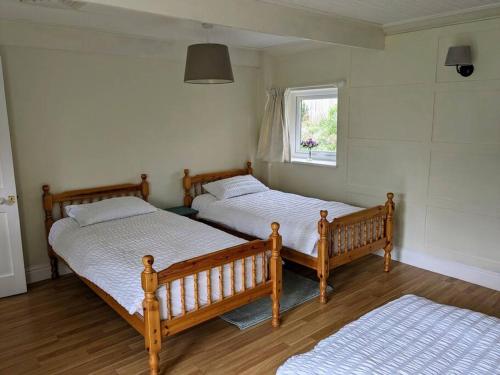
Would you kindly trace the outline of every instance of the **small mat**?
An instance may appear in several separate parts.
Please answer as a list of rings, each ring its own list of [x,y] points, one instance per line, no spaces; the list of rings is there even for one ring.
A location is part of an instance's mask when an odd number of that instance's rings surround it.
[[[283,287],[282,294],[280,298],[280,314],[310,300],[319,296],[319,281],[315,281],[284,269],[283,272]],[[235,325],[241,330],[243,330],[258,324],[266,320],[271,319],[272,315],[272,302],[270,297],[263,297],[251,303],[238,308],[220,316],[224,320]],[[328,294],[334,289],[329,285],[327,289]]]

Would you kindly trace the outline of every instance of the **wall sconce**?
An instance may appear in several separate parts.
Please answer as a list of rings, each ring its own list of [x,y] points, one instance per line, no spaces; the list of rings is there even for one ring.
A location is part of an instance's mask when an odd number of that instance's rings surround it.
[[[458,46],[454,47],[449,47],[445,63],[445,66],[455,66],[458,73],[464,77],[468,77],[474,72],[474,67],[472,63],[471,50],[470,46]]]

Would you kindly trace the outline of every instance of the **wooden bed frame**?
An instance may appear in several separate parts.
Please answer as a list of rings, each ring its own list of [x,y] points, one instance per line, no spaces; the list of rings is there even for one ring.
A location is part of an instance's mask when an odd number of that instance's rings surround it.
[[[162,338],[172,335],[264,296],[270,295],[272,299],[272,327],[278,327],[280,322],[279,311],[279,302],[282,286],[281,238],[278,223],[272,223],[272,233],[268,240],[257,240],[176,263],[161,271],[154,271],[153,266],[154,260],[151,255],[145,255],[142,259],[144,270],[140,276],[144,292],[143,315],[138,313],[131,315],[108,294],[84,277],[76,275],[145,338],[145,347],[149,354],[149,363],[150,375],[159,374],[159,356]],[[47,237],[54,222],[65,216],[64,206],[68,204],[81,204],[119,196],[137,196],[147,201],[149,193],[149,185],[146,177],[143,173],[140,184],[126,184],[76,190],[55,194],[51,194],[49,185],[43,185],[43,206],[45,213],[45,223]],[[221,298],[212,301],[211,294],[210,276],[213,269],[217,268],[219,272],[219,290],[221,291],[224,279],[223,268],[226,264],[230,271],[231,295],[225,296],[221,293]],[[235,262],[240,261],[244,263],[245,259],[252,261],[251,286],[244,282],[242,291],[235,293]],[[180,280],[182,314],[174,317],[171,310],[171,284],[176,280]],[[194,310],[187,311],[185,299],[185,279],[190,276],[194,278],[195,305]],[[208,301],[203,305],[199,302],[198,279],[204,271],[207,278],[207,291]],[[163,284],[166,288],[166,297],[168,304],[164,315],[168,318],[161,320],[159,301],[156,294],[158,289]],[[49,244],[48,251],[53,279],[58,277],[58,259],[64,261]],[[257,264],[256,260],[260,255],[262,259],[262,282],[257,282],[256,270]],[[242,280],[245,280],[245,267],[241,267]],[[270,262],[266,261],[266,252],[271,251]]]
[[[318,257],[311,256],[290,248],[284,247],[281,252],[282,257],[317,271],[317,275],[319,279],[320,297],[320,303],[327,303],[327,282],[330,270],[355,260],[379,249],[384,249],[384,272],[390,272],[391,252],[393,248],[393,217],[395,206],[393,199],[395,194],[388,192],[385,204],[365,209],[345,216],[337,217],[330,223],[327,219],[328,211],[319,211],[320,217],[318,224],[319,239],[317,248]],[[251,162],[247,162],[246,168],[207,173],[191,176],[188,168],[184,170],[183,184],[184,192],[184,206],[190,207],[195,196],[205,193],[201,185],[209,182],[240,175],[253,174]],[[213,226],[246,239],[256,238],[247,234],[235,231],[222,225],[205,220],[200,220]]]

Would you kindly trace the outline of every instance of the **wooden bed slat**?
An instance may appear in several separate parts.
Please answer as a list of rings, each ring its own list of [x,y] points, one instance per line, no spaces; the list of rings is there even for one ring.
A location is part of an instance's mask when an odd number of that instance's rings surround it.
[[[173,317],[172,308],[171,289],[171,283],[169,282],[168,281],[165,285],[166,289],[167,305],[167,319],[172,319]]]
[[[220,296],[219,300],[223,300],[224,298],[224,287],[223,289],[224,281],[224,273],[223,275],[224,268],[221,266],[218,267],[219,273],[219,278],[218,276],[219,282],[219,290]]]
[[[256,273],[256,257],[254,254],[252,257],[252,288],[256,286],[257,282],[255,281],[257,280]]]
[[[210,305],[211,303],[211,292],[212,294],[211,287],[211,269],[209,269],[206,271],[207,294],[207,305]]]
[[[235,276],[236,278],[235,271],[235,264],[233,260],[231,263],[230,261],[230,285],[231,295],[232,297],[235,293]]]
[[[245,291],[246,289],[246,272],[245,265],[246,267],[245,259],[244,257],[241,261],[242,268],[241,268],[242,286],[242,291]]]
[[[185,291],[185,279],[183,276],[180,280],[179,278],[180,288],[181,295],[180,293],[181,299],[181,315],[185,315],[186,314],[186,310]]]
[[[196,274],[193,274],[194,290],[194,296],[195,310],[198,310],[199,308],[199,303],[198,284],[198,273],[194,273]]]

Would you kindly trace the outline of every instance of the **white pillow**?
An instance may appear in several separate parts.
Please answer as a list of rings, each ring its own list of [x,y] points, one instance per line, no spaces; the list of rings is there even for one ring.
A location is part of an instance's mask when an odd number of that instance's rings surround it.
[[[217,199],[214,195],[207,193],[206,194],[202,194],[195,197],[193,201],[192,200],[191,208],[200,212],[205,209],[209,207],[213,202],[217,201]]]
[[[218,199],[221,200],[239,196],[254,193],[261,192],[269,190],[269,188],[256,179],[251,175],[245,175],[241,176],[237,176],[212,182],[203,185],[203,188]]]
[[[157,208],[137,197],[127,196],[129,197],[122,197],[106,199],[98,202],[76,205],[69,205],[65,207],[66,212],[68,216],[76,220],[81,227],[97,223],[155,212]]]

